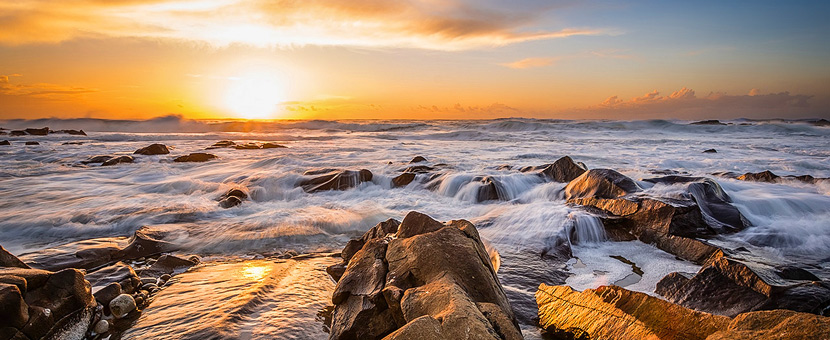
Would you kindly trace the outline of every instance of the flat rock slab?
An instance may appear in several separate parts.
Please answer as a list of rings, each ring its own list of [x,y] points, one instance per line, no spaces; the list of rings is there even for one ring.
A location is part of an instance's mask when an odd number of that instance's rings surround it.
[[[135,325],[123,334],[124,339],[273,339],[278,333],[281,338],[300,339],[321,339],[329,337],[321,318],[318,314],[330,304],[329,299],[335,286],[324,269],[338,261],[333,257],[313,257],[296,260],[252,260],[228,263],[224,262],[206,263],[197,268],[173,277],[173,284],[161,291],[150,306],[145,309]]]

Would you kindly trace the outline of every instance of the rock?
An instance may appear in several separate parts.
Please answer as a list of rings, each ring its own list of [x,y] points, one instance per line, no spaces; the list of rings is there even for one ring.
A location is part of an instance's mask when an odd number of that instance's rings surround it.
[[[87,319],[92,315],[88,312],[97,305],[92,294],[89,282],[84,279],[83,272],[76,269],[65,269],[51,274],[41,287],[34,289],[30,288],[25,298],[30,307],[30,321],[22,331],[31,337],[37,338],[48,332],[61,329],[66,324],[73,320]],[[85,331],[87,326],[83,326]]]
[[[124,260],[141,258],[166,252],[171,252],[177,250],[180,247],[165,240],[166,237],[175,237],[175,235],[170,235],[162,228],[155,228],[151,226],[145,226],[138,229],[130,239],[128,245],[117,253],[117,258]]]
[[[646,182],[668,184],[666,185],[676,184],[689,183],[687,189],[687,197],[697,204],[700,209],[704,219],[708,225],[716,234],[728,233],[740,231],[751,225],[751,224],[732,203],[731,199],[717,182],[709,178],[680,176],[664,176],[666,177],[643,179]]]
[[[159,280],[162,284],[167,282],[171,278],[171,274],[162,274],[159,278]],[[199,261],[195,262],[198,263],[198,262]]]
[[[830,318],[814,315],[781,310],[774,311],[768,311],[745,313],[737,316],[730,322],[727,328],[709,335],[706,340],[757,340],[788,339],[794,340],[799,339],[803,340],[814,339],[830,339]]]
[[[715,149],[706,149],[708,150],[704,150],[703,153],[717,153],[717,150]]]
[[[409,163],[411,164],[416,163],[427,162],[427,159],[421,156],[415,156]]]
[[[60,145],[82,145],[85,143],[83,142],[65,142]]]
[[[190,153],[192,154],[176,157],[173,162],[204,162],[218,158],[215,155],[207,153]]]
[[[344,170],[337,172],[333,172],[319,177],[303,180],[298,184],[305,192],[312,193],[330,190],[345,190],[356,187],[361,183],[371,181],[373,176],[369,170],[363,169],[358,171],[350,170]]]
[[[40,145],[40,143],[36,141],[27,141],[26,140],[25,145]]]
[[[0,268],[0,277],[18,277],[24,279],[26,282],[26,291],[38,289],[44,285],[52,273],[49,271],[37,269],[28,269],[11,267],[9,268]]]
[[[397,176],[392,179],[392,187],[394,188],[407,186],[410,183],[415,179],[416,175],[415,173],[404,173],[402,174]]]
[[[717,120],[702,120],[704,121],[699,121],[691,123],[689,124],[692,125],[728,125]]]
[[[113,156],[107,155],[97,155],[95,156],[91,156],[86,160],[80,162],[84,164],[99,163],[103,163],[113,158]]]
[[[5,327],[12,327],[18,329],[22,329],[29,320],[28,305],[24,300],[23,294],[17,286],[12,284],[0,283],[0,321],[0,326]]]
[[[106,320],[100,320],[93,326],[93,331],[98,334],[103,334],[108,332],[109,328],[109,322]]]
[[[249,143],[243,144],[239,144],[234,146],[235,149],[261,149],[261,147],[259,144],[250,142]]]
[[[742,175],[737,177],[738,180],[747,181],[765,182],[770,183],[774,182],[780,177],[768,170],[763,172],[755,173],[746,173]]]
[[[91,283],[93,287],[106,287],[114,283],[119,285],[120,289],[119,293],[131,293],[135,291],[140,284],[140,280],[138,276],[131,266],[119,261],[113,264],[97,270],[86,275],[86,279]]]
[[[165,274],[171,274],[183,272],[197,264],[197,262],[171,255],[164,254],[160,258],[147,269],[140,272],[139,275],[145,276],[158,277]]]
[[[641,191],[641,188],[631,179],[611,169],[592,169],[587,171],[569,183],[565,189],[565,195],[567,199],[592,197],[609,199],[626,195],[635,192]]]
[[[2,140],[4,141],[0,141],[0,145],[11,145],[11,143],[7,140]]]
[[[235,142],[228,140],[223,140],[225,141],[220,141],[215,143],[206,149],[226,148],[229,148],[235,146]]]
[[[49,133],[49,129],[48,127],[44,127],[44,128],[37,129],[33,128],[29,128],[25,129],[25,132],[30,135],[35,135],[44,136],[48,134]]]
[[[170,154],[168,147],[162,144],[155,143],[143,148],[141,148],[135,151],[134,154],[149,155],[153,155]]]
[[[121,155],[123,156],[114,157],[107,160],[102,163],[101,166],[110,166],[125,163],[133,163],[135,159],[131,156],[125,155]]]
[[[496,275],[484,246],[473,225],[465,221],[454,221],[443,224],[421,213],[409,212],[398,226],[397,221],[391,220],[378,224],[359,239],[350,241],[343,253],[346,270],[336,287],[332,299],[335,304],[330,339],[522,339],[516,319]],[[394,233],[395,238],[385,237]]]
[[[219,198],[220,202],[219,203],[220,207],[225,208],[230,208],[240,204],[249,196],[245,191],[241,189],[236,188],[230,190]]]
[[[266,143],[263,143],[261,146],[262,149],[285,148],[287,148],[286,146],[275,143],[269,142]]]
[[[49,132],[56,133],[63,133],[71,135],[80,135],[84,136],[88,135],[82,130],[78,130],[67,129],[63,130],[55,131],[51,131]]]
[[[98,303],[105,306],[109,306],[109,304],[113,299],[122,294],[121,284],[113,282],[108,285],[94,293],[94,297]]]
[[[126,294],[121,294],[112,300],[109,305],[110,310],[113,316],[117,318],[121,318],[125,316],[131,312],[136,309],[136,302],[134,298],[130,295]]]
[[[811,122],[812,125],[817,126],[830,126],[830,121],[829,121],[825,119],[819,119],[819,120]]]
[[[11,136],[23,136],[27,134],[25,131],[19,130],[13,130],[8,134]]]
[[[34,268],[56,271],[67,268],[91,269],[108,263],[114,260],[117,254],[123,245],[123,241],[119,239],[104,238],[102,239],[92,239],[73,242],[58,246],[41,250],[34,253],[22,254],[20,258]]]
[[[25,268],[29,268],[29,266],[12,254],[0,245],[0,267],[12,267]]]
[[[509,198],[506,187],[502,183],[492,176],[480,176],[472,178],[472,182],[480,182],[476,196],[476,202],[481,202],[495,200],[508,200]]]
[[[7,284],[11,284],[17,286],[21,293],[25,295],[28,290],[28,282],[23,277],[11,275],[0,275],[0,283]]]
[[[539,171],[539,174],[548,179],[558,182],[567,183],[577,178],[587,171],[587,168],[576,163],[568,156],[563,156],[553,163],[534,167],[525,167],[520,169],[521,172]]]
[[[587,338],[593,339],[640,340],[638,339],[683,340],[705,339],[708,335],[725,328],[730,318],[690,310],[643,293],[630,291],[616,286],[605,286],[578,292],[567,286],[549,286],[542,283],[536,293],[536,297],[539,308],[539,323],[542,328],[556,330],[562,333],[577,334],[586,333]]]
[[[685,307],[716,314],[732,316],[745,312],[762,310],[783,309],[819,314],[830,304],[830,284],[819,281],[804,281],[816,276],[802,269],[785,272],[754,261],[746,255],[735,253],[727,255],[719,251],[711,256],[697,274],[672,273],[663,278],[657,285],[655,292],[670,301]]]
[[[414,166],[410,166],[402,170],[402,172],[407,173],[416,173],[414,174],[423,173],[428,173],[434,170],[434,168],[429,166],[423,165],[416,165]]]

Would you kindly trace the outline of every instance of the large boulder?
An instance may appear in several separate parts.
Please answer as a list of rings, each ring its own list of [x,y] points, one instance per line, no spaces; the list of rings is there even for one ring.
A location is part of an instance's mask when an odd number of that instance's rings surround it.
[[[631,179],[614,170],[608,169],[591,169],[569,182],[565,189],[565,195],[566,199],[593,197],[599,198],[610,199],[630,194],[641,190],[638,184]]]
[[[299,185],[305,192],[312,193],[331,190],[345,190],[356,187],[361,183],[371,181],[373,176],[369,170],[363,169],[358,171],[354,170],[345,170],[328,172],[320,176],[300,181]],[[306,172],[306,175],[317,175],[317,172]]]
[[[567,183],[577,178],[588,170],[582,165],[576,163],[568,156],[563,156],[551,164],[545,164],[540,166],[530,167],[526,167],[519,170],[522,172],[526,172],[537,171],[542,176],[550,180],[558,182]]]
[[[0,267],[12,267],[25,268],[29,268],[29,266],[12,254],[0,245]]]
[[[173,162],[205,162],[217,158],[217,156],[207,153],[193,153],[181,156],[175,158]]]
[[[47,127],[46,127],[38,129],[34,128],[28,128],[24,130],[27,134],[32,135],[46,136],[49,132],[49,128]]]
[[[399,225],[393,220],[386,221],[373,228],[362,237],[349,243],[343,253],[346,270],[336,287],[332,297],[335,307],[330,339],[522,339],[517,322],[478,233],[471,223],[464,221],[439,222],[417,212],[410,212]]]
[[[135,151],[134,154],[149,155],[155,155],[168,154],[170,153],[168,147],[162,144],[155,143],[143,148],[141,148]]]
[[[819,281],[817,277],[803,269],[792,267],[774,268],[737,253],[727,255],[720,250],[711,256],[697,274],[671,273],[658,282],[655,292],[670,301],[685,307],[716,314],[731,316],[750,311],[782,309],[818,314],[827,313],[826,309],[830,302],[830,283]]]

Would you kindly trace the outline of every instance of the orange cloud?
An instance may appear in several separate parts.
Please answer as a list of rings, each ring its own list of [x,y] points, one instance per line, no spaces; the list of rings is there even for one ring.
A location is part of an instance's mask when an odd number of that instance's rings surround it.
[[[375,47],[402,47],[447,50],[459,50],[511,44],[526,41],[606,33],[600,30],[567,28],[558,30],[531,29],[537,18],[547,8],[518,10],[490,10],[477,3],[458,0],[420,0],[416,1],[364,0],[343,1],[339,0],[125,0],[114,1],[94,0],[55,1],[43,0],[23,0],[15,2],[1,2],[0,7],[4,29],[0,32],[0,44],[19,44],[66,41],[75,38],[106,37],[138,37],[201,41],[221,46],[238,43],[260,46],[336,45]]]
[[[33,84],[12,84],[9,77],[21,76],[16,74],[12,75],[0,75],[0,96],[33,97],[38,97],[48,99],[63,99],[69,96],[84,94],[94,92],[98,90],[86,88],[43,83]]]
[[[504,63],[500,65],[515,69],[522,69],[542,67],[552,65],[558,58],[526,58],[524,59],[509,63]]]

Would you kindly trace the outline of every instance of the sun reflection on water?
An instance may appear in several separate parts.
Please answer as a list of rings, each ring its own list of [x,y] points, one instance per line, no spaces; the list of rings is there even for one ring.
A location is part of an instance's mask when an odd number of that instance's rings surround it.
[[[244,268],[241,269],[241,273],[244,278],[255,281],[260,281],[270,272],[270,268],[264,263],[247,263]]]

